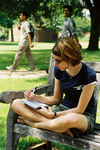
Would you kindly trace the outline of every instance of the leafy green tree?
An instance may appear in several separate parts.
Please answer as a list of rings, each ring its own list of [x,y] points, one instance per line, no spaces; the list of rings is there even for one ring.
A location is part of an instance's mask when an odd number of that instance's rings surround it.
[[[47,27],[53,29],[55,33],[56,31],[57,33],[57,26],[61,26],[62,25],[64,16],[63,9],[64,4],[69,4],[74,5],[72,6],[78,7],[80,3],[79,4],[78,0],[74,1],[72,0],[68,0],[67,3],[66,2],[66,0],[40,0],[21,0],[1,0],[0,3],[0,11],[5,13],[7,17],[12,19],[13,20],[17,19],[17,18],[22,10],[26,10],[31,18],[34,18],[34,22],[41,25],[45,23],[46,25],[47,23]],[[80,12],[78,9],[74,9],[74,13],[76,16]],[[81,10],[82,7],[79,7],[80,11]]]
[[[87,49],[90,50],[96,50],[100,49],[98,47],[99,36],[100,18],[100,0],[0,0],[0,13],[5,13],[7,17],[13,20],[17,19],[21,11],[22,10],[26,10],[31,18],[34,18],[34,22],[41,25],[44,23],[48,25],[47,26],[51,28],[55,31],[57,26],[61,26],[62,22],[63,22],[62,17],[63,19],[63,8],[64,4],[67,4],[72,5],[73,9],[74,7],[73,15],[74,17],[78,16],[82,16],[82,12],[81,14],[82,9],[87,7],[89,9],[91,18],[91,33],[90,38],[89,45]],[[84,4],[84,1],[86,5],[82,5]]]
[[[11,28],[11,36],[12,34],[11,38],[12,36],[12,42],[14,40],[13,37],[13,32],[12,28],[13,24],[14,24],[13,19],[12,19],[8,17],[7,16],[5,13],[0,13],[0,25],[1,27],[5,27],[7,30],[7,28]]]
[[[0,26],[2,26],[8,28],[12,27],[13,23],[13,20],[7,17],[8,16],[4,14],[6,13],[0,13]]]
[[[85,34],[89,32],[90,32],[91,24],[91,20],[89,19],[84,18],[86,17],[78,17],[74,18],[76,24],[78,35],[80,35],[81,37],[82,33]]]
[[[50,15],[50,11],[49,6],[48,8],[49,2],[51,0],[40,0],[42,1],[38,0],[1,0],[0,3],[0,12],[2,12],[6,13],[6,14],[9,18],[16,19],[19,15],[22,10],[26,10],[29,14],[30,16],[32,15],[36,21],[37,23],[41,21],[41,16],[49,17]]]

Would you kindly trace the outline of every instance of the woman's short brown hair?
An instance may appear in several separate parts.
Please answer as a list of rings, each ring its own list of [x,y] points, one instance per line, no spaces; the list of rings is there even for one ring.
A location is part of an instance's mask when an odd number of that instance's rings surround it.
[[[79,64],[82,59],[80,48],[77,42],[72,39],[72,38],[71,38],[66,37],[59,39],[55,45],[54,46],[52,50],[52,52],[53,54],[58,56],[61,57],[62,57],[62,59],[66,61],[71,63],[72,66],[74,66],[78,64]]]

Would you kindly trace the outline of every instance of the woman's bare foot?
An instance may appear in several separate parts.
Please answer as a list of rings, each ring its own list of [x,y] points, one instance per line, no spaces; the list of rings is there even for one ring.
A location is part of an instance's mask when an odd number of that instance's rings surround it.
[[[73,133],[69,130],[68,129],[68,134],[72,137],[74,137]]]
[[[18,116],[19,123],[24,124],[26,124],[25,120],[27,120],[22,116]]]
[[[69,129],[65,132],[63,133],[70,135],[71,137],[75,137],[74,136],[70,130]]]
[[[26,124],[33,127],[37,128],[35,124],[37,124],[37,123],[30,121],[26,119],[22,116],[18,116],[19,123],[26,125]]]

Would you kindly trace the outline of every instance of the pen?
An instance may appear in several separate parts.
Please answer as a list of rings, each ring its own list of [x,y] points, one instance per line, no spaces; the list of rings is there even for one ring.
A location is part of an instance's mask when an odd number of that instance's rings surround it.
[[[36,92],[37,87],[35,87],[31,93],[32,94],[34,94],[35,90]]]
[[[36,86],[31,93],[30,97],[31,96],[33,95],[31,94],[35,94],[34,93],[37,88]]]

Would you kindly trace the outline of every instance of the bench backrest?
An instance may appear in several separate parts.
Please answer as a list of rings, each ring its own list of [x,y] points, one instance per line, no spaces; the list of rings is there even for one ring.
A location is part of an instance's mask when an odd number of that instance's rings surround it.
[[[98,99],[99,95],[99,91],[100,81],[100,62],[96,62],[82,61],[93,69],[95,70],[98,82],[99,83],[95,86],[94,93],[93,92],[95,99],[96,103],[95,106],[96,104],[95,115],[95,119],[96,117],[97,109],[98,101],[99,97]]]
[[[47,84],[51,84],[52,86],[51,91],[50,95],[48,92],[48,95],[46,92],[46,95],[50,96],[51,95],[53,95],[54,89],[54,82],[55,84],[54,75],[54,59],[52,57],[52,52],[51,54],[49,67],[48,76]]]

